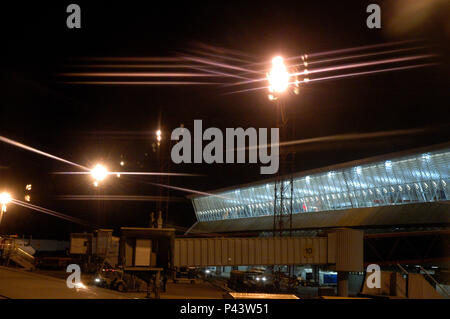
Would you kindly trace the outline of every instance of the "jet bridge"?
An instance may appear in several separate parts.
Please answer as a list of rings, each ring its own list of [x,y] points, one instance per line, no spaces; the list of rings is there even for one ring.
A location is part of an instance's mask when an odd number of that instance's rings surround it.
[[[363,231],[348,229],[337,229],[323,237],[277,237],[221,238],[176,238],[174,244],[174,267],[187,266],[205,267],[210,266],[233,266],[272,265],[300,265],[304,264],[325,265],[335,265],[337,271],[363,271]]]

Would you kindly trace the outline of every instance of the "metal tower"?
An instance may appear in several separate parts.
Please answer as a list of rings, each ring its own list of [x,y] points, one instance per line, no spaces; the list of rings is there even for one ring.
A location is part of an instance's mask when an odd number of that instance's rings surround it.
[[[292,167],[294,158],[294,154],[289,152],[283,152],[279,151],[279,168],[276,179],[274,183],[274,202],[273,206],[274,210],[273,236],[283,236],[287,230],[290,237],[292,234],[292,224],[293,202],[293,186]],[[285,110],[285,105],[282,99],[278,99],[276,102],[277,111],[277,126],[279,129],[279,138],[280,142],[289,140],[289,133],[287,124],[288,120]]]

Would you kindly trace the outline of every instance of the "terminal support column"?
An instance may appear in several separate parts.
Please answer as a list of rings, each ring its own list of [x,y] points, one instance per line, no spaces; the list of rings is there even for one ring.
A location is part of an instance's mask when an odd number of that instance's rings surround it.
[[[338,292],[338,296],[343,297],[348,297],[348,272],[344,271],[339,271],[338,274],[338,284],[337,288]]]

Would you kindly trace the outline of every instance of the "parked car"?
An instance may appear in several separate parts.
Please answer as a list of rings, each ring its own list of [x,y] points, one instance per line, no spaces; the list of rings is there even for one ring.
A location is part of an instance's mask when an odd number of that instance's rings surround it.
[[[175,275],[173,280],[175,284],[176,283],[182,281],[188,281],[195,284],[195,280],[198,278],[199,274],[199,270],[195,267],[177,267],[175,271]]]
[[[101,271],[97,272],[94,278],[93,283],[94,285],[105,288],[116,290],[120,292],[124,292],[128,290],[128,286],[126,280],[123,270],[119,269],[109,268],[103,268]]]

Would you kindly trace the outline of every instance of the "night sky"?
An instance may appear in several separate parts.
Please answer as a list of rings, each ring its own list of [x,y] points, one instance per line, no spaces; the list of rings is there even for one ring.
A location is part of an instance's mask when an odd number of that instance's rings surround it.
[[[275,109],[264,91],[252,91],[236,94],[224,94],[224,90],[215,86],[95,86],[68,84],[57,74],[67,71],[67,66],[91,57],[175,57],[207,45],[245,53],[259,61],[269,61],[275,55],[292,56],[418,38],[430,48],[425,52],[438,54],[438,64],[432,67],[311,83],[302,87],[300,95],[289,97],[287,102],[294,131],[293,140],[342,134],[414,129],[424,129],[419,132],[388,137],[302,144],[296,147],[295,171],[299,171],[382,154],[449,141],[449,80],[450,7],[438,2],[426,20],[401,33],[390,32],[388,23],[393,11],[391,2],[377,1],[382,7],[382,29],[368,29],[365,23],[369,1],[339,2],[306,1],[261,3],[224,1],[147,4],[129,1],[112,4],[108,2],[77,1],[81,8],[82,29],[67,29],[66,24],[68,0],[53,3],[39,3],[2,6],[1,29],[1,86],[0,135],[88,167],[102,161],[113,170],[120,170],[119,162],[123,159],[126,164],[124,171],[158,171],[159,165],[152,144],[155,140],[154,133],[160,123],[164,138],[161,152],[168,153],[167,138],[172,130],[182,124],[191,129],[194,119],[203,119],[203,127],[275,127]],[[61,201],[57,195],[159,195],[159,188],[151,185],[159,179],[150,176],[110,178],[99,188],[93,187],[89,176],[55,175],[51,172],[77,170],[69,165],[0,142],[0,190],[6,190],[23,200],[25,184],[33,184],[31,203],[108,227],[147,226],[150,213],[157,208],[154,202]],[[170,171],[204,174],[200,177],[170,177],[170,185],[206,191],[267,178],[259,174],[260,164],[188,164],[178,165],[170,163]],[[70,232],[89,231],[89,228],[10,204],[0,227],[0,233],[15,234],[45,238],[68,238]],[[170,190],[170,195],[181,201],[169,205],[168,224],[187,228],[195,221],[194,212],[186,192]]]

